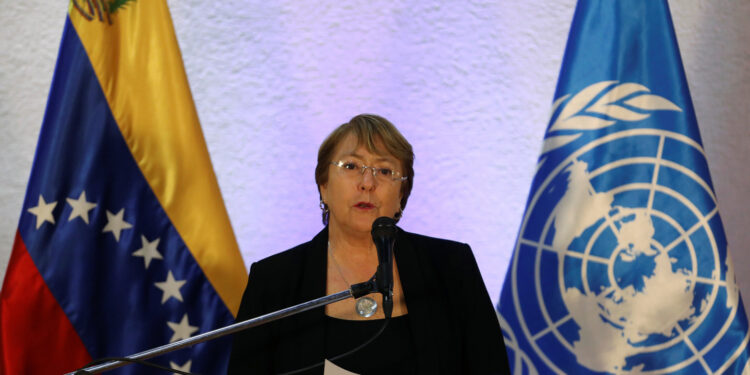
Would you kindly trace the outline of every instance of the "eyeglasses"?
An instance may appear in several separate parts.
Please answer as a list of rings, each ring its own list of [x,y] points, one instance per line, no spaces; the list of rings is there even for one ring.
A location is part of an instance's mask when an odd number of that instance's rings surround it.
[[[340,171],[346,176],[354,178],[364,174],[366,169],[370,169],[374,178],[379,181],[383,182],[398,181],[404,181],[409,177],[402,176],[401,173],[389,168],[370,167],[360,163],[352,161],[336,161],[330,163],[339,168]]]

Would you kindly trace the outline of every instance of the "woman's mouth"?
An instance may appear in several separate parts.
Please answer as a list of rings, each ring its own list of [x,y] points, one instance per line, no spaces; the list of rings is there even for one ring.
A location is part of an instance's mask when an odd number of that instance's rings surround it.
[[[372,203],[366,202],[359,202],[353,206],[360,209],[371,209],[375,207]]]

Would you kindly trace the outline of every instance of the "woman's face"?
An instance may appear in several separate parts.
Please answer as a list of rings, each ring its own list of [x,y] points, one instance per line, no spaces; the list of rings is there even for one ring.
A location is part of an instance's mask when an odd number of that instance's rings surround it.
[[[320,186],[321,195],[323,200],[328,206],[330,211],[329,222],[331,229],[339,230],[346,233],[357,235],[370,232],[373,223],[376,218],[383,216],[393,217],[400,209],[401,191],[401,181],[394,181],[390,179],[375,178],[371,169],[367,169],[363,175],[359,170],[355,173],[344,168],[329,164],[328,178],[326,184]],[[382,155],[369,152],[365,145],[358,145],[357,139],[354,134],[348,134],[337,147],[330,162],[352,162],[358,165],[365,165],[371,167],[386,168],[403,173],[403,168],[401,164],[395,157],[384,151]],[[378,150],[385,150],[380,139],[374,143]]]

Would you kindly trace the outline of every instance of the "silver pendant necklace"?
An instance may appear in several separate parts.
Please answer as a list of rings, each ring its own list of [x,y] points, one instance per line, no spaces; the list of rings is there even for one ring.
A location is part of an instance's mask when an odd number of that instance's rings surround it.
[[[376,301],[372,298],[367,296],[363,296],[356,300],[355,306],[355,310],[358,315],[365,318],[368,318],[374,315],[377,310],[378,305]],[[347,285],[351,286],[352,284],[348,282],[341,269],[337,261],[332,252],[332,248],[329,240],[328,245],[328,251],[331,258],[339,274],[344,281]]]

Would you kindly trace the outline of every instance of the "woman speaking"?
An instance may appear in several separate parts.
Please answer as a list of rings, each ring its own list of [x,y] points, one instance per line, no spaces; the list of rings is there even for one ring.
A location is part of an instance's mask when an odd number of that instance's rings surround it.
[[[373,293],[355,300],[348,299],[235,334],[229,366],[229,374],[323,373],[323,359],[328,359],[341,368],[359,374],[504,374],[508,372],[506,354],[498,321],[469,245],[406,232],[398,228],[395,237],[393,269],[393,305],[392,316],[382,332],[384,317],[381,295]],[[389,121],[376,115],[359,115],[337,128],[325,140],[319,149],[315,178],[319,192],[324,228],[310,241],[252,264],[237,320],[241,321],[347,289],[352,285],[366,281],[374,275],[378,264],[378,257],[371,233],[373,222],[383,216],[400,219],[413,186],[413,153],[411,145]],[[376,335],[375,339],[352,353],[341,356],[364,343]]]

